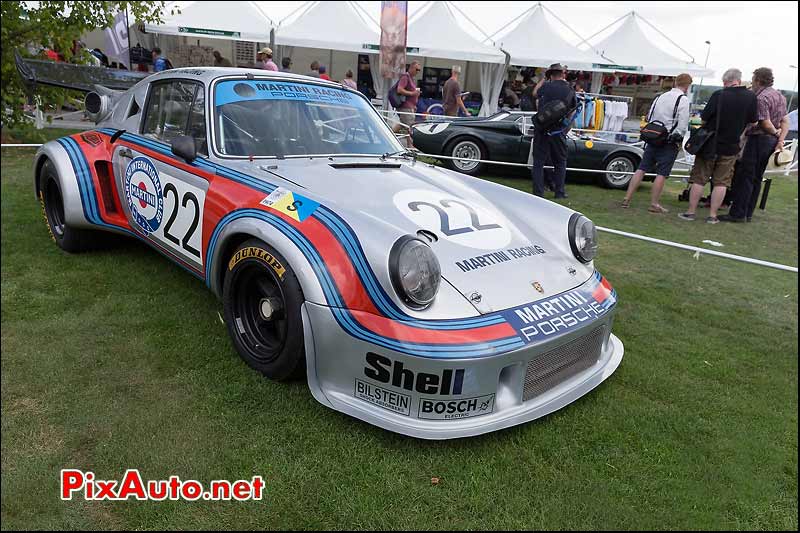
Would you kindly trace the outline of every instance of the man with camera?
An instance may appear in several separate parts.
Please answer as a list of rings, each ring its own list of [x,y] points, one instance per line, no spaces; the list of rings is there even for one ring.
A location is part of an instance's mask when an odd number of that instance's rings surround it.
[[[630,183],[621,207],[628,208],[633,195],[640,185],[646,173],[657,172],[651,191],[651,204],[647,211],[660,214],[669,212],[659,203],[666,179],[670,174],[680,149],[682,140],[688,129],[690,104],[687,95],[693,80],[689,74],[684,73],[676,76],[675,85],[670,91],[660,94],[654,101],[648,114],[648,123],[642,130],[642,138],[646,143],[642,160]]]
[[[538,114],[533,117],[535,130],[532,144],[533,160],[531,173],[532,177],[534,195],[544,196],[544,165],[551,162],[553,166],[553,182],[556,198],[567,198],[565,187],[567,152],[566,134],[577,106],[575,93],[566,80],[566,68],[557,63],[550,66],[545,75],[546,80],[541,81],[532,92],[537,101]]]

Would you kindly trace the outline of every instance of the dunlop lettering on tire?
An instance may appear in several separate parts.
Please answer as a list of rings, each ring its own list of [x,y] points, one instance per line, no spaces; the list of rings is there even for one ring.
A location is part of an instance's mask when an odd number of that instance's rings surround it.
[[[233,270],[236,265],[243,260],[250,258],[256,259],[268,265],[277,274],[280,279],[283,279],[286,269],[274,256],[262,248],[254,247],[247,247],[236,252],[229,262],[229,270]]]

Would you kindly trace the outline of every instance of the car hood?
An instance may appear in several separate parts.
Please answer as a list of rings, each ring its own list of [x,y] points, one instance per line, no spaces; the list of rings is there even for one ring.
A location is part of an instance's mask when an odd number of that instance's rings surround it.
[[[258,165],[261,175],[268,180],[319,203],[340,217],[353,232],[373,269],[389,295],[394,295],[389,276],[388,255],[396,240],[405,235],[417,235],[431,246],[440,261],[443,278],[474,305],[479,312],[487,313],[546,298],[573,288],[587,280],[593,274],[593,266],[583,264],[575,259],[568,242],[568,222],[574,211],[519,191],[420,162],[413,163],[398,159],[334,159],[320,158],[277,161]],[[253,174],[252,163],[242,163]]]

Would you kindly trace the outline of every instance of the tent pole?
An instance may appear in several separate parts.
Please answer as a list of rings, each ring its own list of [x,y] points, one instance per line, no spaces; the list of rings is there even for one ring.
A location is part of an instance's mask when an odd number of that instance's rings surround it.
[[[620,21],[623,20],[629,16],[634,13],[633,11],[620,17],[608,25],[597,32],[588,37],[584,39],[576,45],[576,47],[586,43],[590,45],[589,42],[592,38],[600,34]]]
[[[467,15],[455,4],[449,1],[446,1],[445,4],[448,8],[451,6],[457,11],[481,33],[485,37],[490,40],[492,39],[483,31],[483,29],[479,26]],[[452,15],[452,10],[451,13]]]
[[[275,31],[274,27],[270,27],[269,47],[272,51],[273,49],[273,55],[275,52]]]
[[[652,28],[659,34],[666,39],[680,50],[690,58],[690,62],[694,63],[695,61],[693,56],[665,34],[643,17],[639,15],[634,12],[634,16],[638,17]]]
[[[488,39],[493,41],[492,38],[517,21],[526,16],[540,4],[537,4],[523,11],[520,15],[516,16],[503,26],[490,35]]]

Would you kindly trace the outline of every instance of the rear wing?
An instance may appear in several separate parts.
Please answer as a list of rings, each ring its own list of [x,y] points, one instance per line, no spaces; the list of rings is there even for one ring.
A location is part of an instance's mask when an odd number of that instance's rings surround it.
[[[15,52],[15,62],[17,70],[23,81],[28,87],[33,88],[38,84],[86,92],[94,91],[97,85],[116,91],[124,91],[130,88],[143,79],[151,73],[123,70],[97,66],[81,65],[45,60],[23,58]]]

